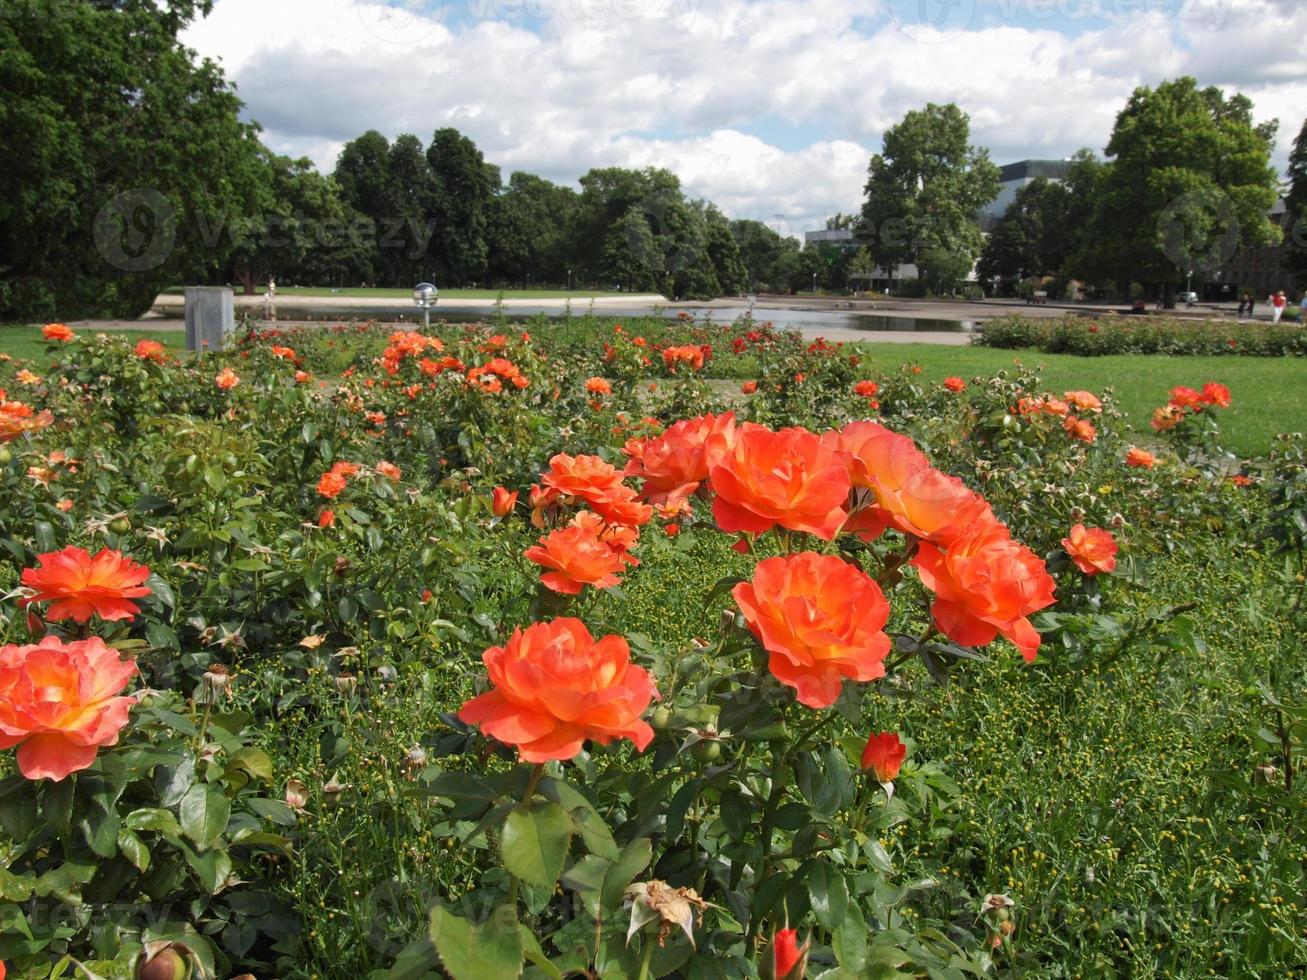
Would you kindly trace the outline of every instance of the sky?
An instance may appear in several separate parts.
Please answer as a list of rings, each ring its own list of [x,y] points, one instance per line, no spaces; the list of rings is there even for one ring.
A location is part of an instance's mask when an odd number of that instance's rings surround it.
[[[1257,121],[1278,117],[1281,127],[1273,162],[1281,171],[1307,110],[1307,1],[1287,0],[390,0],[217,0],[209,17],[188,29],[184,43],[223,65],[272,150],[309,158],[329,173],[343,144],[371,128],[391,138],[410,131],[427,143],[435,129],[451,125],[474,139],[489,162],[571,184],[592,166],[665,167],[678,175],[688,194],[713,201],[733,218],[756,218],[789,235],[824,226],[826,216],[860,208],[868,163],[887,128],[926,102],[956,102],[971,118],[972,138],[1000,164],[1028,158],[1061,158],[1085,146],[1102,153],[1117,113],[1135,88],[1186,74],[1252,98]]]

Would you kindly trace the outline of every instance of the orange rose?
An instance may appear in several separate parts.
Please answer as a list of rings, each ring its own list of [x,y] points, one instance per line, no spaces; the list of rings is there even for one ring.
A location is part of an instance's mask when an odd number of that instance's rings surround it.
[[[327,499],[333,499],[346,489],[347,482],[345,477],[333,470],[323,474],[317,485],[317,493]]]
[[[790,428],[775,432],[761,426],[749,425],[738,430],[734,444],[710,470],[710,483],[717,495],[713,503],[713,515],[722,531],[762,533],[776,526],[811,533],[825,540],[832,540],[845,520],[844,506],[851,490],[848,472],[842,459],[832,448],[815,435],[802,428]]]
[[[42,331],[44,339],[49,341],[64,342],[68,342],[74,339],[75,334],[69,327],[62,323],[52,323],[44,326]]]
[[[317,523],[318,527],[322,529],[327,529],[334,526],[336,519],[334,511],[328,508],[324,508],[319,515]]]
[[[270,350],[271,354],[277,359],[295,361],[297,360],[297,355],[293,348],[282,346],[272,346]]]
[[[889,616],[889,606],[879,586],[861,570],[836,557],[806,552],[767,559],[757,565],[751,582],[740,582],[732,592],[751,631],[769,655],[769,669],[780,682],[795,689],[799,702],[813,708],[828,708],[838,698],[843,679],[866,681],[884,676],[883,662],[891,643],[883,631]]]
[[[951,392],[956,393],[963,391],[966,387],[966,383],[961,377],[952,376],[944,379],[943,386]]]
[[[647,671],[631,663],[629,646],[623,636],[609,635],[595,641],[581,620],[562,618],[516,630],[505,646],[488,648],[482,655],[493,689],[463,704],[458,716],[465,724],[478,725],[486,735],[517,748],[522,759],[530,764],[573,759],[588,739],[604,745],[628,737],[642,752],[653,738],[653,729],[640,718],[658,693]]]
[[[1175,386],[1170,391],[1170,405],[1180,409],[1189,409],[1196,408],[1202,404],[1203,400],[1201,393],[1189,387],[1183,386]]]
[[[863,380],[856,383],[853,388],[854,393],[859,396],[869,398],[875,397],[879,391],[879,386],[876,382],[869,380]]]
[[[744,395],[750,395],[756,393],[758,389],[758,382],[755,380],[749,380],[742,383],[741,390]]]
[[[230,390],[237,386],[240,382],[240,378],[229,368],[223,368],[215,378],[215,385],[220,389],[225,391]]]
[[[1159,433],[1171,430],[1184,420],[1185,414],[1183,409],[1173,404],[1169,404],[1158,408],[1154,412],[1150,424],[1153,429]]]
[[[52,413],[48,409],[37,413],[29,406],[21,402],[5,400],[3,392],[0,392],[0,444],[12,441],[25,433],[38,431],[52,424],[54,420]]]
[[[931,609],[935,625],[951,639],[964,646],[980,646],[990,642],[1000,633],[1013,642],[1027,661],[1035,658],[1041,639],[1026,617],[1054,602],[1054,583],[1041,560],[1027,548],[1012,540],[1007,529],[996,521],[952,542],[946,552],[930,542],[922,542],[911,563],[916,566],[923,583],[937,595]]]
[[[622,552],[616,551],[601,539],[593,527],[570,525],[554,531],[526,550],[524,556],[530,561],[548,569],[541,577],[542,584],[556,592],[573,595],[580,593],[585,584],[602,589],[620,584],[621,580],[616,573],[622,571],[625,565],[635,563],[634,559]]]
[[[510,492],[502,486],[494,487],[492,498],[492,512],[494,516],[502,518],[512,513],[515,508],[519,496],[518,492]]]
[[[639,447],[638,456],[633,456],[626,465],[625,476],[641,478],[644,482],[639,496],[649,503],[658,504],[677,497],[686,497],[694,493],[707,478],[711,469],[729,450],[735,439],[734,414],[729,412],[718,416],[708,415],[675,423],[659,436],[645,441]]]
[[[878,781],[882,783],[892,782],[897,776],[906,757],[907,750],[896,732],[882,732],[870,735],[861,757],[861,769],[873,771]]]
[[[1070,528],[1069,536],[1061,542],[1068,555],[1082,572],[1089,576],[1113,572],[1116,566],[1116,556],[1118,547],[1113,536],[1109,531],[1099,528],[1086,528],[1084,524],[1077,523]]]
[[[1067,416],[1063,424],[1064,430],[1074,439],[1091,445],[1096,439],[1096,428],[1087,420],[1078,418],[1074,416]]]
[[[151,590],[143,584],[150,574],[149,569],[134,562],[115,550],[103,549],[93,557],[82,549],[70,546],[62,550],[37,556],[38,567],[23,570],[22,584],[34,590],[35,594],[23,601],[23,606],[50,601],[46,616],[50,620],[72,619],[85,624],[94,614],[107,621],[132,619],[140,609],[131,599],[151,595]]]
[[[550,468],[542,477],[541,482],[544,487],[553,489],[566,496],[577,497],[588,502],[609,497],[621,483],[622,475],[616,468],[599,457],[583,455],[574,456],[559,453],[550,459]]]
[[[1207,382],[1203,387],[1200,398],[1204,403],[1217,407],[1229,407],[1231,403],[1231,393],[1227,386],[1214,382]]]
[[[402,472],[400,468],[394,464],[386,461],[378,463],[375,467],[375,471],[381,476],[394,483],[400,482],[402,476]]]
[[[18,746],[17,765],[25,778],[60,780],[93,764],[99,748],[116,744],[136,699],[117,696],[136,673],[135,661],[124,660],[98,637],[67,643],[50,635],[34,646],[0,646],[0,750]]]
[[[598,377],[590,377],[585,383],[585,388],[587,392],[600,395],[608,395],[612,393],[611,384],[605,379]]]
[[[1071,406],[1080,411],[1102,412],[1102,401],[1091,392],[1080,390],[1066,392],[1063,397]]]
[[[1131,467],[1144,468],[1151,468],[1155,465],[1156,459],[1153,453],[1137,447],[1131,447],[1127,452],[1125,458],[1126,464]]]
[[[700,370],[704,367],[705,359],[705,352],[701,347],[688,345],[667,347],[663,352],[665,366],[674,373],[681,364],[687,365],[694,371]]]
[[[142,339],[135,345],[134,355],[141,359],[161,363],[167,360],[167,352],[165,346],[157,341]]]

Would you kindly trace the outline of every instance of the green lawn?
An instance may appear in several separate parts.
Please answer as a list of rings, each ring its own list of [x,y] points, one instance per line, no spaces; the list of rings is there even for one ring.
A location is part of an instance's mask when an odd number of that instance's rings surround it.
[[[40,328],[36,327],[0,325],[0,351],[15,358],[30,359],[40,363],[45,360],[49,344],[43,339]],[[183,331],[129,330],[125,331],[113,331],[114,334],[126,337],[134,343],[141,339],[155,340],[176,351],[185,350],[185,336]]]
[[[505,299],[552,299],[567,298],[582,300],[597,297],[627,295],[616,291],[538,289],[512,290],[440,288],[440,298],[450,300],[494,300],[501,297]],[[299,296],[330,297],[334,296],[377,299],[384,298],[412,298],[412,288],[346,288],[334,289],[330,287],[282,287],[278,286],[278,297]],[[164,291],[168,295],[181,295],[182,287],[174,287]],[[263,295],[261,287],[256,294]]]
[[[1030,351],[998,350],[976,347],[949,347],[924,344],[886,344],[864,343],[860,345],[876,370],[893,370],[907,362],[921,365],[924,377],[938,380],[953,374],[967,379],[991,375],[1016,363],[1037,368],[1049,389],[1113,390],[1118,405],[1145,442],[1154,437],[1147,425],[1153,409],[1166,402],[1170,387],[1182,384],[1197,388],[1207,381],[1219,381],[1232,389],[1232,407],[1220,414],[1225,445],[1238,453],[1251,456],[1266,453],[1276,433],[1307,430],[1307,359],[1242,357],[1183,357],[1128,355],[1090,358]]]

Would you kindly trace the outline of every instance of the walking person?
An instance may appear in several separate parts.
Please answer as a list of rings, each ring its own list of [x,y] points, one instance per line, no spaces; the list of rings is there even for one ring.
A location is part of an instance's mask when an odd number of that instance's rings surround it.
[[[1286,298],[1282,289],[1268,298],[1272,308],[1272,323],[1278,323],[1282,317],[1286,304]]]
[[[1299,306],[1299,326],[1307,326],[1307,289],[1304,289],[1301,296]]]
[[[1240,296],[1237,311],[1237,320],[1242,320],[1244,316],[1248,311],[1250,304],[1250,295],[1246,292]]]

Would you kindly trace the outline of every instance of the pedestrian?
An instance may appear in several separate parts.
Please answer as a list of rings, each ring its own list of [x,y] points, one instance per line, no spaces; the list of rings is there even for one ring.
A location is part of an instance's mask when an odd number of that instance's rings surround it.
[[[1300,300],[1300,306],[1299,325],[1307,325],[1307,289],[1304,289]]]
[[[1241,320],[1246,313],[1250,297],[1248,293],[1244,292],[1240,297],[1237,310],[1237,319]]]
[[[1272,323],[1278,323],[1282,317],[1286,304],[1286,299],[1283,290],[1281,290],[1268,297],[1272,307]]]

